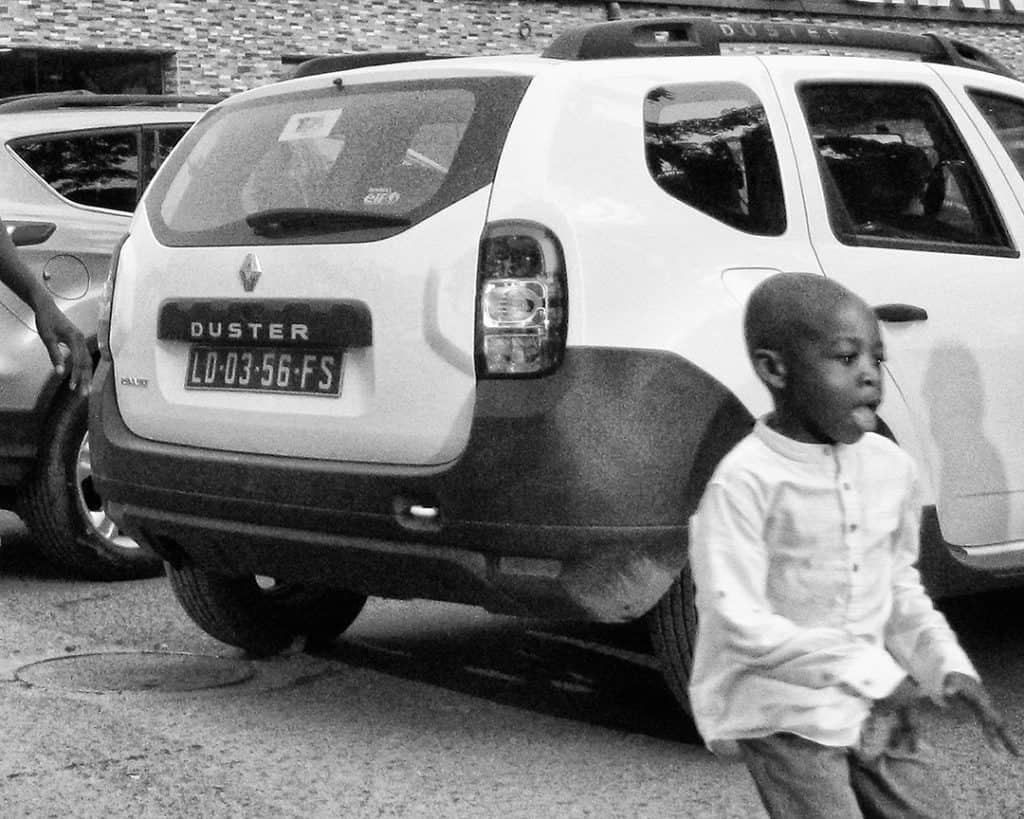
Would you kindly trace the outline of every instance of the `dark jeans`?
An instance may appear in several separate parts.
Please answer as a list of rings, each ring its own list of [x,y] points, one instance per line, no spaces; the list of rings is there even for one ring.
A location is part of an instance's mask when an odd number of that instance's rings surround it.
[[[739,741],[743,759],[754,780],[764,805],[773,819],[950,819],[954,812],[934,770],[920,753],[900,748],[887,748],[879,756],[868,757],[853,748],[823,746],[791,734],[781,733],[762,738]]]

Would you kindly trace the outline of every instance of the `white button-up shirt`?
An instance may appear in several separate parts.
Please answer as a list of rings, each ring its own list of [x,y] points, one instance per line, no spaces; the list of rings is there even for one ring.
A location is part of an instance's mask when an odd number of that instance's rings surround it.
[[[690,560],[697,591],[698,633],[689,694],[695,722],[709,748],[722,754],[735,750],[734,740],[787,732],[830,746],[855,745],[873,700],[889,695],[908,673],[938,701],[944,678],[951,670],[978,676],[946,621],[925,592],[915,566],[918,555],[920,511],[915,468],[910,457],[889,440],[870,432],[854,445],[803,444],[773,431],[763,421],[721,461],[691,522]]]

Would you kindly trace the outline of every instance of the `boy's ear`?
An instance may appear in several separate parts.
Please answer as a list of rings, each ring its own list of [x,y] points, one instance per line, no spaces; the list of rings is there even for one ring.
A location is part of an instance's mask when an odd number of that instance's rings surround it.
[[[759,348],[753,351],[752,358],[755,371],[764,384],[771,390],[783,390],[786,385],[788,372],[784,358],[777,350],[763,348]]]

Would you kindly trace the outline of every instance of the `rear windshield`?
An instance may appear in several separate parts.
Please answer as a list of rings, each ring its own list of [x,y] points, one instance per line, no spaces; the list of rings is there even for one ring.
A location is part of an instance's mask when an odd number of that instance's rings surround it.
[[[529,77],[496,77],[330,87],[322,91],[297,93],[260,99],[244,105],[229,105],[203,118],[170,157],[155,181],[146,209],[159,241],[178,246],[365,241],[398,232],[492,182],[502,144]]]

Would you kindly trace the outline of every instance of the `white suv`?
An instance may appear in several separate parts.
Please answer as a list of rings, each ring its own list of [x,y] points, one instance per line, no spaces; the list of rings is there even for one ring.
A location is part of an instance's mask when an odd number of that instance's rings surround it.
[[[1015,363],[1024,359],[1024,86],[979,50],[938,37],[790,25],[716,23],[705,18],[605,22],[565,33],[541,55],[424,60],[309,76],[240,94],[210,110],[171,154],[138,210],[109,282],[110,307],[90,419],[95,480],[112,517],[168,560],[171,582],[188,613],[213,636],[257,654],[279,650],[298,635],[330,641],[356,617],[367,595],[459,601],[501,612],[615,622],[647,617],[668,683],[683,703],[695,617],[687,564],[687,522],[711,469],[769,403],[742,349],[741,314],[749,289],[775,271],[810,271],[836,278],[877,306],[889,350],[885,430],[917,457],[924,474],[927,540],[921,567],[934,594],[951,594],[1024,571],[1024,382]],[[760,40],[803,54],[748,54]]]

